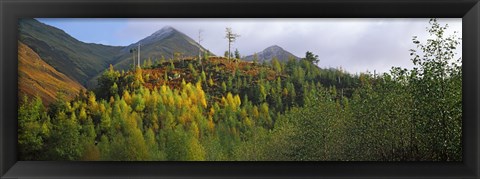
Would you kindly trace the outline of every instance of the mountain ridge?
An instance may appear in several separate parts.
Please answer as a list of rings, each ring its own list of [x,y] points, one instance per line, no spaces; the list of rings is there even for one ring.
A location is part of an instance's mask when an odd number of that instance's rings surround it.
[[[30,47],[34,51],[48,64],[50,65],[60,72],[83,85],[85,85],[88,80],[104,70],[112,61],[112,57],[122,49],[118,46],[109,46],[98,44],[91,44],[79,41],[61,29],[45,24],[35,19],[19,19],[19,41]]]

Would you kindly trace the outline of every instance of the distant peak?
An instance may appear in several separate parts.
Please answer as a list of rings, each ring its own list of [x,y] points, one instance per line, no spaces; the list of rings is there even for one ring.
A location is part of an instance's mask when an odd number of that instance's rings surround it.
[[[276,45],[272,45],[272,46],[265,48],[268,49],[284,49],[280,47],[281,46]]]
[[[156,36],[158,36],[168,34],[173,32],[177,30],[170,26],[165,26],[151,35]]]
[[[161,30],[175,30],[172,26],[166,25],[168,26],[164,26]]]

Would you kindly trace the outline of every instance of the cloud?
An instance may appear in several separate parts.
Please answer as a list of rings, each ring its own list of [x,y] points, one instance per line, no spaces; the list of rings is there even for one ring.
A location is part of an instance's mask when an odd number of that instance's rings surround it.
[[[197,41],[199,28],[203,30],[202,37],[202,46],[220,56],[229,47],[225,37],[225,27],[231,27],[234,33],[241,35],[233,44],[233,49],[238,49],[242,55],[250,55],[272,45],[278,45],[297,56],[303,57],[306,51],[310,51],[320,56],[320,67],[341,67],[352,73],[369,71],[386,72],[393,66],[398,66],[408,68],[412,67],[408,50],[416,47],[412,42],[412,36],[418,36],[422,41],[430,36],[426,31],[429,19],[382,19],[378,18],[372,19],[281,19],[224,19],[220,18],[210,19],[182,19],[172,18],[170,19],[123,19],[124,25],[111,30],[111,36],[106,35],[97,42],[109,42],[113,45],[128,45],[136,42],[150,35],[165,26],[172,26]],[[454,19],[439,19],[440,24],[448,23],[450,27],[446,35],[451,35],[453,31],[458,31],[461,38],[461,18]],[[457,51],[461,57],[461,47]]]

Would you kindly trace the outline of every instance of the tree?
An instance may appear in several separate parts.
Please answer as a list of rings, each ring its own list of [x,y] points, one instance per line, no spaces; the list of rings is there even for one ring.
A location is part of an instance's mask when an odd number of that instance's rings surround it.
[[[48,153],[50,157],[48,158],[55,160],[78,160],[83,153],[83,147],[80,140],[80,135],[78,121],[74,112],[70,117],[64,111],[60,111],[56,116],[56,118],[52,121],[53,125],[51,139],[51,144],[50,142],[51,147]]]
[[[136,67],[135,64],[135,52],[137,52],[137,49],[136,48],[132,48],[132,50],[131,48],[129,52],[132,53],[133,64],[132,68],[134,71]]]
[[[45,109],[42,103],[41,98],[37,96],[31,101],[29,101],[27,96],[24,96],[18,111],[18,133],[19,155],[21,160],[38,160],[42,159],[43,151],[45,147],[45,143],[49,135],[51,125],[49,120]]]
[[[202,70],[201,74],[200,78],[201,76],[201,81],[205,82],[205,84],[207,84],[207,80],[206,73]]]
[[[199,47],[197,48],[199,48],[198,55],[199,60],[200,60],[202,56],[201,55],[201,45],[200,45],[203,40],[202,35],[203,30],[201,29],[199,29],[198,32],[198,43]]]
[[[410,72],[411,91],[414,99],[413,104],[415,111],[413,115],[416,116],[416,121],[412,121],[415,125],[417,130],[416,134],[413,138],[420,139],[413,144],[420,148],[420,152],[418,155],[424,157],[425,160],[458,161],[462,160],[461,149],[462,98],[461,87],[462,81],[461,58],[455,59],[455,49],[460,44],[460,40],[455,33],[447,38],[445,32],[449,25],[441,26],[436,19],[431,19],[430,22],[431,27],[427,29],[430,34],[433,38],[428,39],[425,43],[421,43],[415,35],[412,40],[420,51],[410,49],[411,53],[412,61],[415,66]]]
[[[411,95],[407,92],[409,87],[395,80],[390,75],[386,74],[378,81],[370,75],[362,75],[360,80],[361,86],[358,87],[353,94],[351,102],[351,110],[353,114],[353,119],[348,122],[348,135],[353,137],[348,139],[347,156],[353,160],[387,160],[391,161],[406,160],[412,160],[411,154],[408,154],[408,146],[410,139],[408,134],[409,129],[416,127],[407,122],[414,118],[410,115],[412,110]],[[365,151],[367,152],[355,154],[355,151]]]
[[[152,58],[148,58],[148,59],[144,61],[143,66],[145,68],[151,68],[153,64],[152,60],[150,59]]]
[[[205,60],[205,61],[210,59],[210,53],[207,49],[207,51],[205,51],[203,56],[203,60]]]
[[[110,63],[110,67],[98,78],[98,84],[99,86],[96,91],[97,96],[103,99],[107,99],[111,96],[115,96],[119,91],[118,89],[118,85],[119,77],[121,76],[120,72],[114,70],[113,66]]]
[[[234,54],[235,52],[235,57],[236,59],[240,59],[240,54],[238,50],[239,49],[235,49],[235,50]]]
[[[191,72],[193,76],[193,77],[197,77],[198,75],[196,70],[192,63],[189,63],[188,66],[188,68]]]
[[[240,37],[240,35],[233,33],[231,28],[227,27],[226,30],[226,35],[225,37],[228,41],[228,58],[230,61],[231,51],[230,53],[231,45],[232,43],[236,41],[235,40],[239,37]]]
[[[318,55],[314,55],[312,52],[308,51],[307,50],[305,58],[303,59],[307,61],[318,65],[319,62]]]
[[[255,52],[253,56],[253,63],[256,64],[258,63],[258,56],[256,52]]]
[[[174,55],[174,60],[182,60],[183,63],[183,53],[181,52],[174,52],[173,57]]]
[[[200,45],[203,40],[202,35],[201,37],[203,30],[201,29],[199,29],[198,34],[198,47],[199,45],[198,49],[199,47],[198,52],[198,59],[200,63],[202,70],[203,70],[202,56],[201,51],[202,51],[201,49],[201,45]]]
[[[282,67],[279,61],[276,57],[273,57],[271,61],[271,64],[276,73],[279,74],[283,71],[282,68]]]
[[[225,82],[226,81],[222,81],[222,85],[221,83],[222,87],[222,90],[225,94],[227,91],[227,86]]]

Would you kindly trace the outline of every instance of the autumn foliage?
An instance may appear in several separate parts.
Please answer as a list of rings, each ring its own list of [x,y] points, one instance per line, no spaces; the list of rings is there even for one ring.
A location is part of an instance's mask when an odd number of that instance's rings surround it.
[[[271,63],[260,64],[242,61],[233,62],[221,57],[198,59],[178,59],[167,62],[151,62],[143,67],[119,72],[110,66],[98,80],[98,88],[90,91],[81,91],[74,100],[59,98],[46,107],[39,97],[33,98],[23,97],[19,110],[19,155],[21,160],[103,160],[116,161],[159,160],[182,161],[229,161],[233,160],[262,161],[278,160],[286,161],[461,161],[462,80],[461,59],[455,60],[453,50],[459,43],[455,37],[445,38],[443,31],[447,28],[440,26],[433,18],[429,31],[435,38],[423,43],[414,38],[413,42],[418,45],[418,51],[411,50],[414,69],[393,68],[390,72],[379,75],[367,73],[352,75],[340,69],[320,69],[315,65],[321,61],[309,51],[303,60],[291,59],[284,63],[272,58]]]

